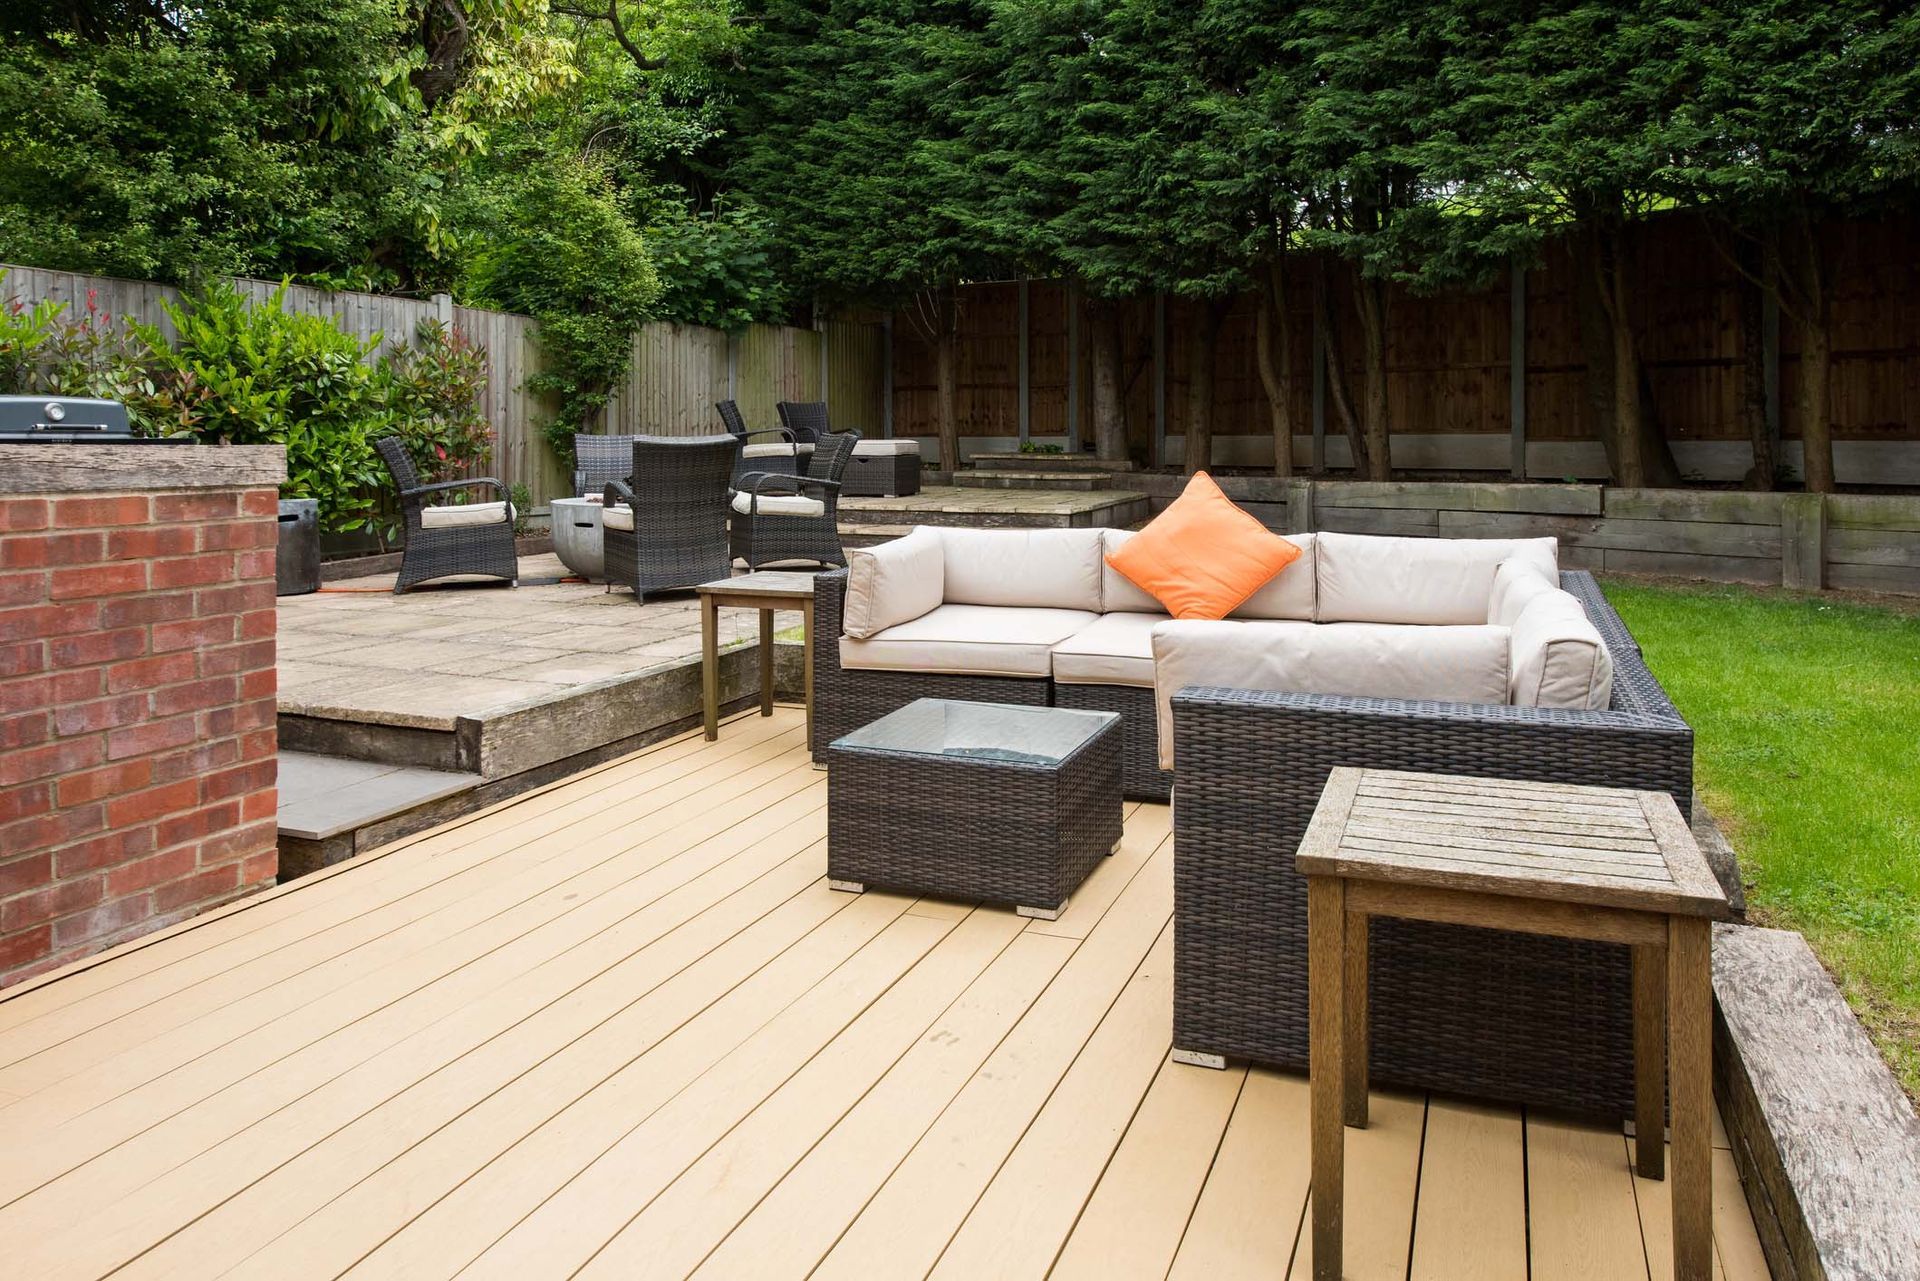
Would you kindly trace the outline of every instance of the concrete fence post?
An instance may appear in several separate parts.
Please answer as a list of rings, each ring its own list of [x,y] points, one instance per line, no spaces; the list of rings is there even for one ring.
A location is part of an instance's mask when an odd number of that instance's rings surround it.
[[[1784,496],[1781,506],[1782,587],[1816,592],[1824,587],[1826,504],[1824,495],[1809,493]]]

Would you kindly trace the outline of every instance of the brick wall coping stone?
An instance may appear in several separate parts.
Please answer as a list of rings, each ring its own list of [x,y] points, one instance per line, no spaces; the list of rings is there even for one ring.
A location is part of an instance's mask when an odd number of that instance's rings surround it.
[[[0,493],[35,494],[165,491],[275,487],[286,479],[285,449],[277,445],[210,446],[0,444]]]

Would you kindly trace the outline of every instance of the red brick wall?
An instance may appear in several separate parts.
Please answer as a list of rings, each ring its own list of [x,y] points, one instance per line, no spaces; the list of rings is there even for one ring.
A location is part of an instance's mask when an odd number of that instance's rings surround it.
[[[248,489],[146,494],[0,496],[0,986],[172,922],[271,881],[276,875],[275,589],[276,490]]]

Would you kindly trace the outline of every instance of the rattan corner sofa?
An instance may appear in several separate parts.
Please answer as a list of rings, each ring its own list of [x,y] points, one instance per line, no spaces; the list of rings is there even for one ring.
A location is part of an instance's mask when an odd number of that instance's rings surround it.
[[[859,637],[846,632],[850,575],[856,614],[872,612],[877,570],[856,551],[852,568],[816,580],[814,759],[835,738],[920,696],[1095,708],[1122,714],[1127,795],[1165,800],[1175,782],[1176,1053],[1189,1062],[1244,1060],[1299,1070],[1307,1066],[1306,891],[1291,859],[1332,767],[1354,765],[1661,789],[1691,813],[1692,733],[1646,667],[1636,643],[1588,573],[1559,573],[1553,540],[1452,540],[1297,534],[1304,555],[1226,621],[1177,623],[1103,561],[1126,532],[918,530],[920,565],[885,585],[915,582],[923,604],[935,546],[944,565],[934,604]],[[1629,964],[1625,948],[1445,925],[1380,920],[1372,930],[1372,1072],[1378,1082],[1624,1117],[1633,1107]],[[1045,564],[1073,557],[1077,570],[1063,577]]]

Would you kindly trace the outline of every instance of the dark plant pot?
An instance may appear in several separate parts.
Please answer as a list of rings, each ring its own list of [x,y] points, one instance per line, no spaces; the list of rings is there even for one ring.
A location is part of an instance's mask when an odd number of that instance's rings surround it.
[[[279,501],[276,570],[276,596],[284,596],[311,593],[318,590],[320,582],[320,543],[317,519],[317,501],[309,498]]]

